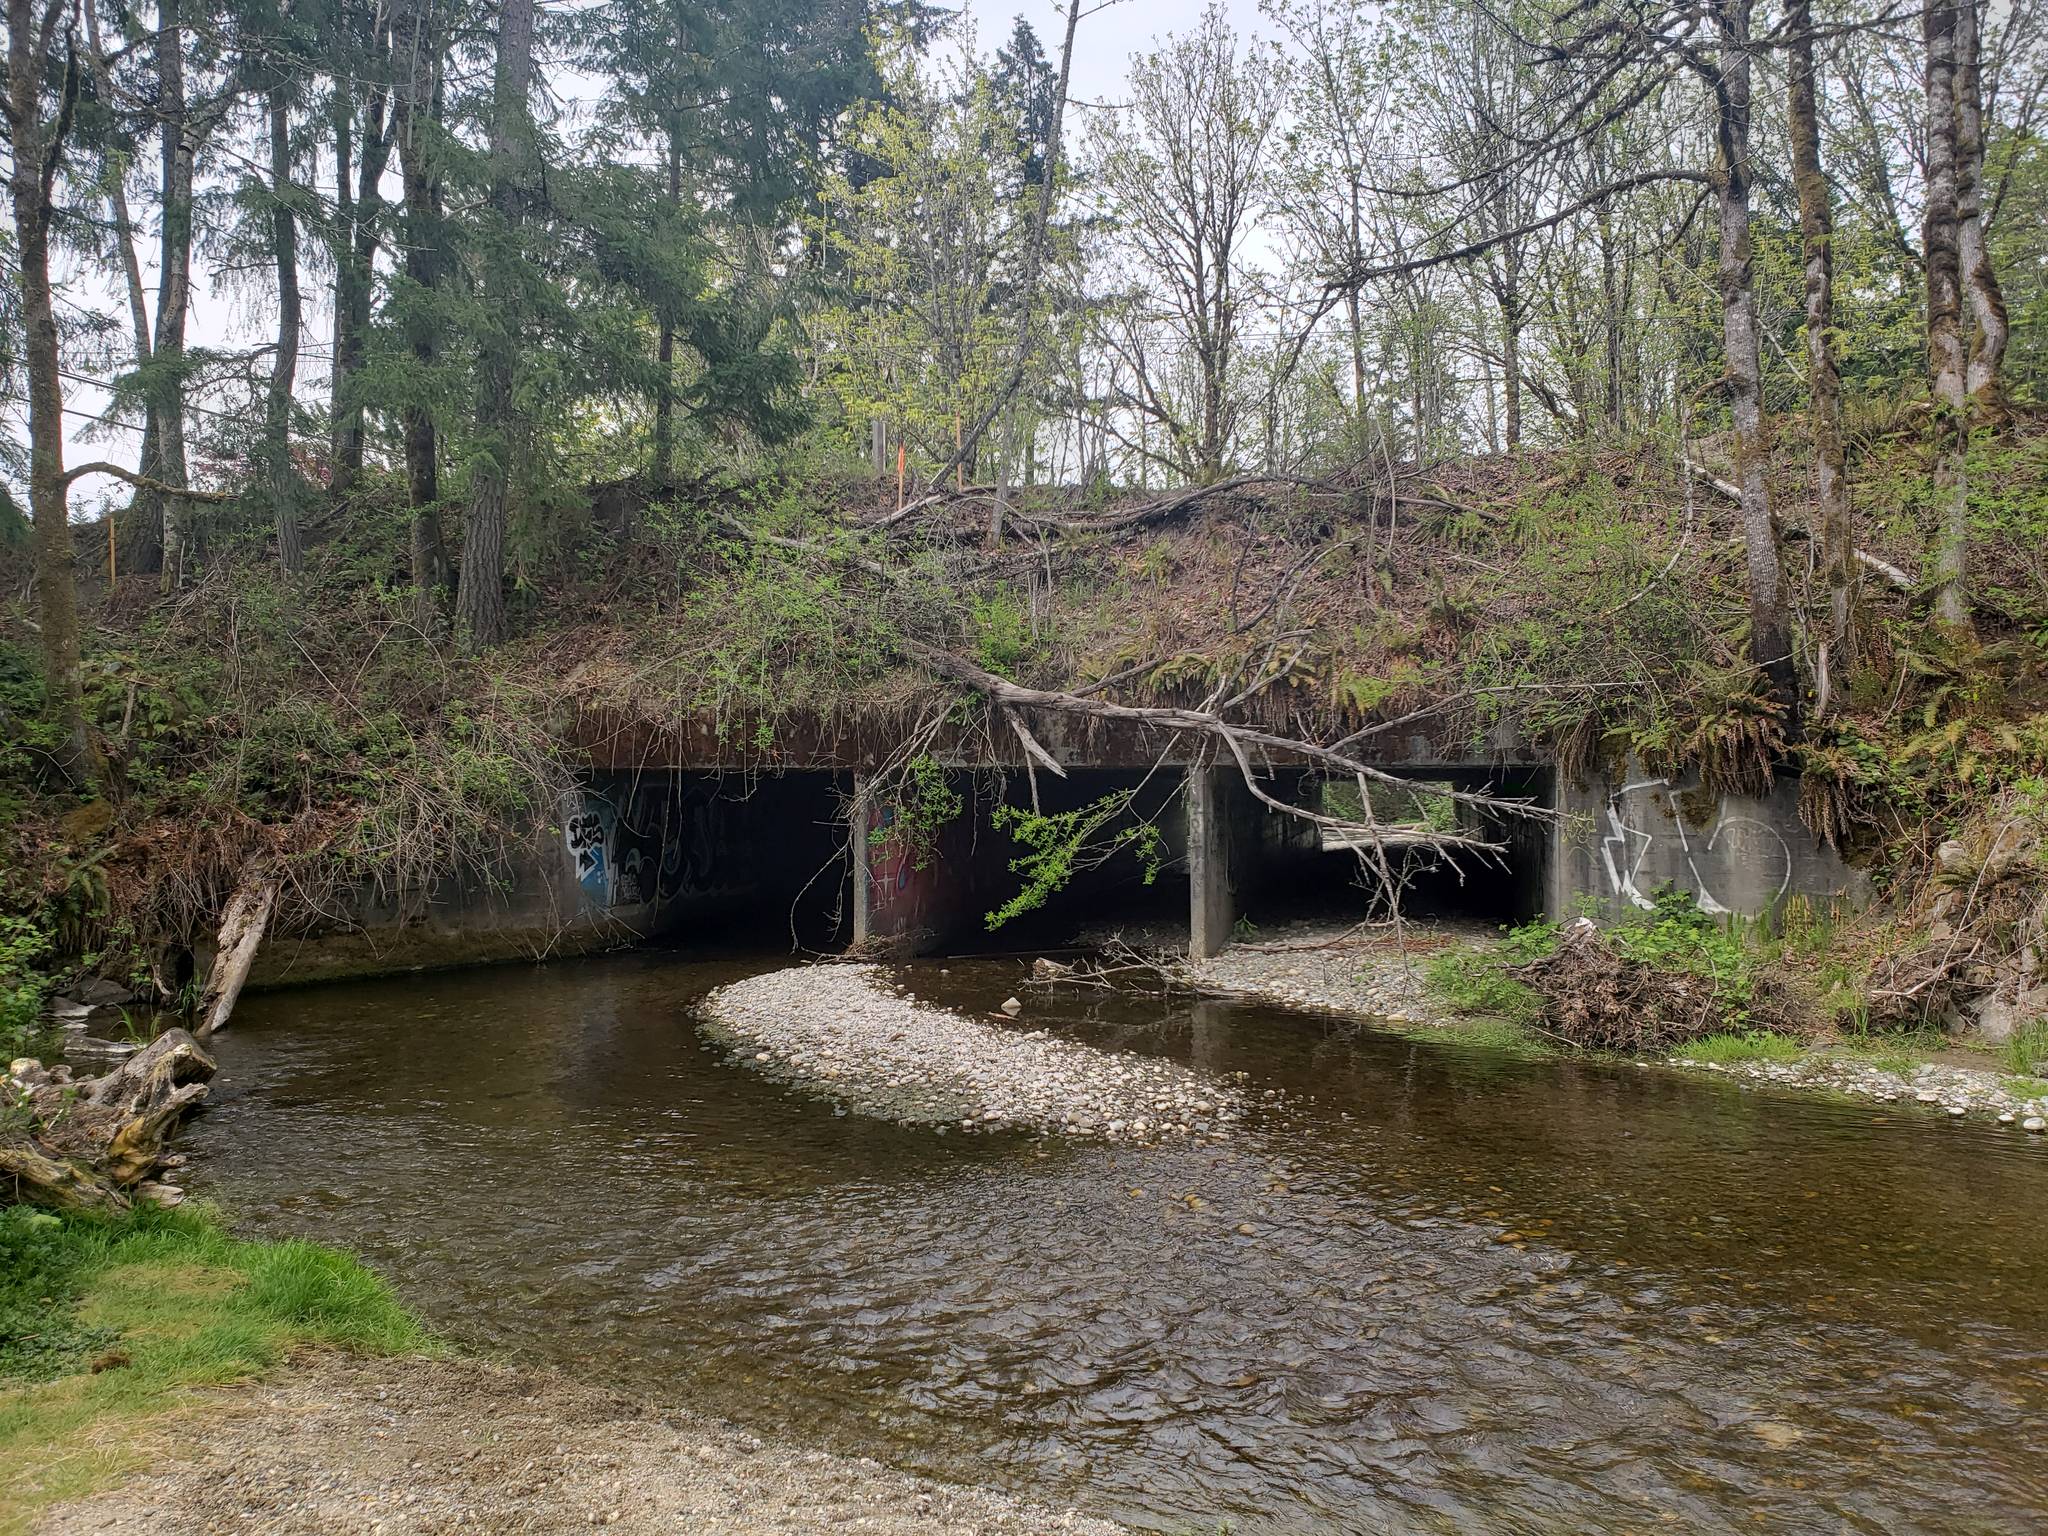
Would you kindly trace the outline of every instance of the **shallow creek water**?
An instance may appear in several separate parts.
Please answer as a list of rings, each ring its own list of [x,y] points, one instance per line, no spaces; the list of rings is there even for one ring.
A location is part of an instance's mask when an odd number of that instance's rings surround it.
[[[899,974],[919,995],[984,1015],[1012,991],[1028,999],[1024,1023],[1248,1077],[1253,1114],[1220,1145],[1132,1148],[897,1130],[767,1083],[702,1046],[691,1021],[696,997],[757,965],[643,955],[251,996],[219,1043],[215,1107],[189,1133],[198,1179],[250,1229],[314,1236],[358,1250],[451,1336],[722,1413],[763,1432],[1019,1492],[1164,1532],[2029,1531],[2048,1525],[2048,1148],[2020,1133],[1602,1062],[1517,1059],[1444,1041],[1411,1041],[1260,1008],[1135,995],[1031,994],[1012,960],[917,964]]]

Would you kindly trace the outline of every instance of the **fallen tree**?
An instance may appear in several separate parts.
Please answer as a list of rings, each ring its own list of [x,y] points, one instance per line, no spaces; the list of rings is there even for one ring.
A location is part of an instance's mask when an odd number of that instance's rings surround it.
[[[138,1196],[175,1204],[177,1193],[156,1182],[155,1175],[172,1165],[166,1143],[179,1124],[206,1096],[216,1065],[189,1032],[174,1027],[100,1078],[77,1078],[68,1066],[47,1067],[31,1057],[15,1060],[8,1069],[6,1118],[0,1127],[0,1187],[16,1200],[74,1210],[125,1210]]]

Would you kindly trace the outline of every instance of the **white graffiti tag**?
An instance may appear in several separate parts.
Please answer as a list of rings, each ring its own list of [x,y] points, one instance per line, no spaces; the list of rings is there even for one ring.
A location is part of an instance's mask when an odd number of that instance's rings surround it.
[[[1628,798],[1672,789],[1669,779],[1631,781],[1609,795],[1606,812],[1610,833],[1602,839],[1601,851],[1612,891],[1643,910],[1652,909],[1654,902],[1638,883],[1655,836],[1632,821]],[[1773,906],[1790,888],[1793,870],[1793,852],[1781,834],[1766,823],[1753,817],[1729,814],[1724,803],[1713,829],[1698,850],[1710,856],[1725,847],[1724,858],[1756,867],[1766,878],[1778,877],[1765,907]],[[1708,914],[1721,915],[1735,910],[1715,896],[1701,870],[1682,816],[1668,817],[1676,832],[1685,869],[1690,874],[1695,903]]]

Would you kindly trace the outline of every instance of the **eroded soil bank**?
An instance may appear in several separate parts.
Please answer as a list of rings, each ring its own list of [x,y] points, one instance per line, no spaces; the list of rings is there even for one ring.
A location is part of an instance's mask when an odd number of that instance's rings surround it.
[[[559,1533],[594,1528],[661,1536],[815,1536],[852,1530],[891,1536],[1035,1536],[1054,1531],[1113,1536],[1118,1528],[1077,1514],[890,1471],[875,1463],[772,1443],[685,1411],[650,1406],[555,1374],[471,1361],[319,1357],[270,1380],[212,1393],[162,1427],[156,1469],[115,1491],[54,1509],[33,1527],[38,1536],[263,1532],[268,1536],[332,1536],[339,1531],[424,1536],[430,1533]]]

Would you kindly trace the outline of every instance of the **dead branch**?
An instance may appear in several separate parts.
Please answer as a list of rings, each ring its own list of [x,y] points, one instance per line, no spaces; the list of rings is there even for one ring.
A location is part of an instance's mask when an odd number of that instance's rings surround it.
[[[1298,760],[1352,776],[1442,798],[1488,812],[1554,820],[1559,813],[1528,801],[1420,784],[1312,741],[1287,737],[1225,719],[1211,710],[1179,707],[1126,705],[1061,691],[1028,688],[1005,679],[951,652],[912,641],[905,646],[910,656],[938,673],[968,685],[1001,706],[1077,716],[1188,735],[1230,751],[1252,780],[1247,748]],[[1252,782],[1253,793],[1274,808],[1301,819],[1342,829],[1363,831],[1366,827],[1274,799]],[[1430,833],[1427,841],[1434,845],[1496,852],[1500,845],[1453,833]]]

